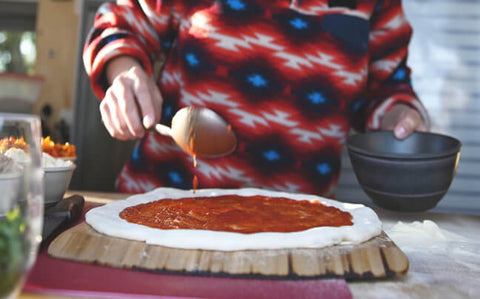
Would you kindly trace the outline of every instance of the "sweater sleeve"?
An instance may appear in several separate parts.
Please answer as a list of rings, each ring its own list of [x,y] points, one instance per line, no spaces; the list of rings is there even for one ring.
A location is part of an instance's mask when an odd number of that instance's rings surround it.
[[[363,122],[358,119],[354,122],[357,130],[367,129],[368,130],[376,130],[380,128],[380,123],[384,114],[389,111],[392,106],[398,103],[403,103],[409,105],[419,111],[428,127],[429,125],[429,115],[412,88],[410,79],[411,69],[406,65],[408,50],[408,46],[412,33],[412,28],[406,19],[402,7],[401,0],[380,0],[372,17],[370,25],[369,46],[370,59],[369,68],[369,72],[364,104],[361,114],[356,116],[364,120]]]
[[[181,11],[174,12],[179,7],[173,7],[173,1],[149,0],[117,0],[117,4],[105,3],[100,6],[95,16],[94,23],[84,46],[83,57],[84,65],[91,82],[94,93],[99,99],[103,99],[108,85],[105,74],[104,69],[109,60],[122,55],[128,55],[135,58],[141,63],[148,74],[153,75],[153,63],[160,60],[171,44],[173,33],[179,22],[174,18],[181,15]]]

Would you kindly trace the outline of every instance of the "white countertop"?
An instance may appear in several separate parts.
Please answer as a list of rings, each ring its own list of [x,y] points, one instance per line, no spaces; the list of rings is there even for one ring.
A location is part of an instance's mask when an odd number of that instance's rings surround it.
[[[348,282],[354,298],[480,298],[480,216],[456,214],[436,213],[425,213],[403,214],[378,209],[376,210],[384,225],[384,230],[408,257],[411,266],[406,276],[392,279]]]

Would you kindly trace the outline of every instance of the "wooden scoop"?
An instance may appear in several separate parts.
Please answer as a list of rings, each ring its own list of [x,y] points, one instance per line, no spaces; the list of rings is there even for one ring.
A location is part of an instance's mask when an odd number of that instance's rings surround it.
[[[229,124],[215,112],[207,108],[191,107],[186,107],[179,110],[173,117],[171,128],[161,124],[156,124],[154,128],[158,133],[172,137],[177,144],[187,153],[193,156],[212,158],[224,156],[230,154],[236,147],[237,141],[236,137]]]

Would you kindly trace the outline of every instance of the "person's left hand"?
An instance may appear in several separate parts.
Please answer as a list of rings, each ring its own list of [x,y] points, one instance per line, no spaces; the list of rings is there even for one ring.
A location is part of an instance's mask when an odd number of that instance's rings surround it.
[[[384,130],[393,130],[396,138],[403,139],[407,137],[415,131],[429,131],[422,117],[419,112],[415,109],[405,104],[398,103],[394,105],[383,117],[381,123],[380,128]]]

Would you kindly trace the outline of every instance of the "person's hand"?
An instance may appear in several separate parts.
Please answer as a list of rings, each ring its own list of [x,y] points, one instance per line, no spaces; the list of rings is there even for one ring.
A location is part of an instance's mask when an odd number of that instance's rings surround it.
[[[393,130],[396,138],[403,139],[407,137],[415,131],[429,131],[421,116],[419,112],[415,109],[405,104],[396,104],[384,115],[382,120],[380,128],[384,130]]]
[[[122,140],[138,139],[144,136],[146,128],[150,128],[155,124],[160,121],[162,104],[163,100],[159,90],[154,81],[143,69],[139,63],[134,59],[130,57],[122,56],[111,61],[107,66],[106,72],[107,78],[111,84],[107,90],[105,96],[100,105],[100,110],[103,123],[110,135],[115,138]]]

